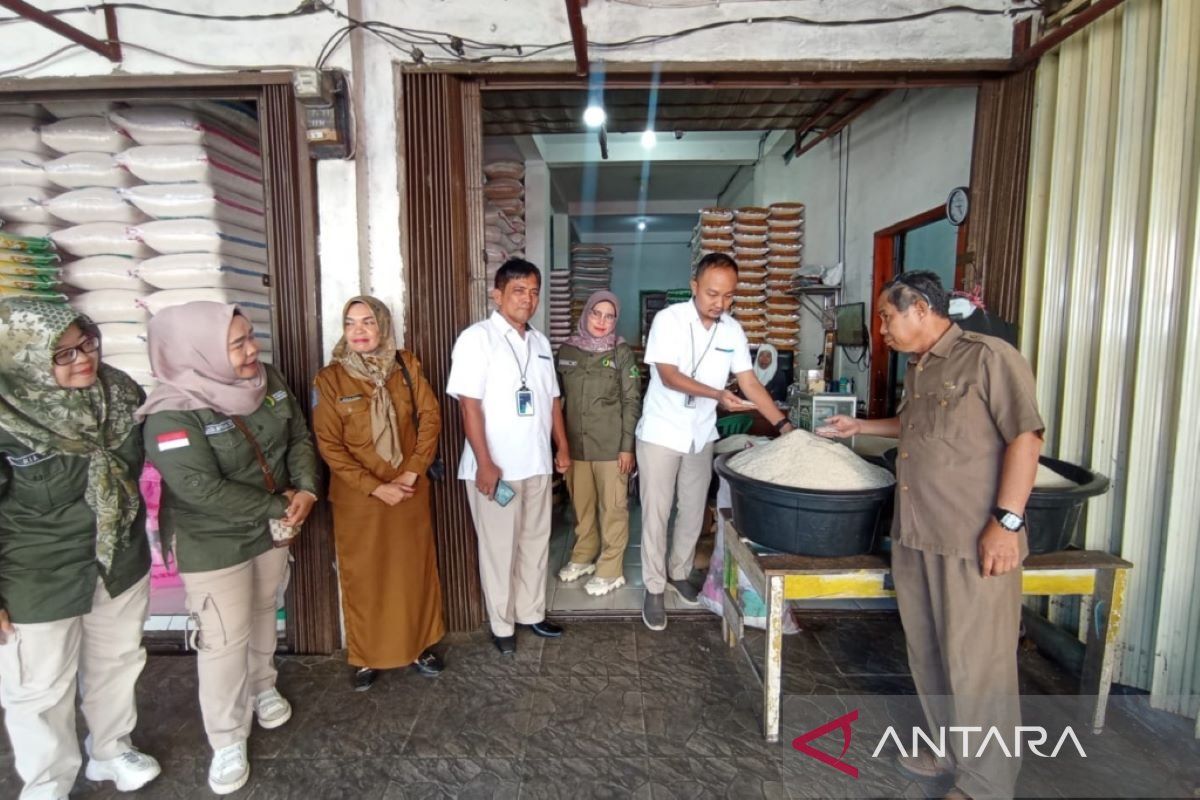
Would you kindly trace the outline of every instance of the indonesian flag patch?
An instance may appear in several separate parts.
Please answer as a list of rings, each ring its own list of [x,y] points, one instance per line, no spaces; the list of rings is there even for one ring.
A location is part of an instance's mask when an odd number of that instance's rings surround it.
[[[156,438],[157,447],[161,452],[187,447],[190,445],[186,430],[179,430],[160,434]]]

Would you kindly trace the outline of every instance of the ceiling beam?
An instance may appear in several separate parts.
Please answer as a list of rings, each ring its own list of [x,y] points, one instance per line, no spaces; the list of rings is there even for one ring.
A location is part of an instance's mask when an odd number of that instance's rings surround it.
[[[1014,55],[1014,64],[1017,69],[1023,68],[1034,62],[1067,39],[1101,17],[1123,4],[1126,0],[1096,0],[1088,8],[1067,18],[1062,24],[1035,42],[1031,47]]]
[[[814,148],[822,142],[839,132],[885,97],[890,94],[892,90],[880,90],[862,101],[853,109],[841,117],[815,139],[804,145],[794,150],[794,157],[798,158]]]
[[[811,130],[825,117],[831,113],[841,104],[850,98],[853,90],[847,90],[840,93],[822,109],[819,113],[812,117],[802,126],[796,130],[795,137],[795,144],[798,148],[802,143],[803,136]]]
[[[120,63],[122,59],[122,49],[120,45],[114,8],[106,4],[99,6],[104,14],[107,40],[102,41],[59,19],[54,15],[20,0],[0,0],[0,6],[8,9],[25,18],[54,32],[75,43],[101,55],[114,63]]]
[[[586,27],[583,22],[581,5],[586,4],[586,0],[565,0],[567,15],[573,45],[576,69],[575,74],[580,77],[586,77],[589,73],[589,63],[587,47],[587,36]]]

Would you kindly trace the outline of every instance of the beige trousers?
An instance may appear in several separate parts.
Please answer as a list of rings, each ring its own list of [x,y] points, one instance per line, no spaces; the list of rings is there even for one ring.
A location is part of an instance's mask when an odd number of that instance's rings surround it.
[[[566,478],[576,517],[576,542],[569,560],[574,563],[589,564],[595,561],[597,577],[612,579],[621,575],[624,553],[628,542],[629,528],[627,497],[628,477],[620,473],[617,461],[573,461]]]
[[[713,443],[708,443],[700,452],[685,454],[638,439],[636,446],[640,481],[639,487],[642,510],[642,575],[646,591],[653,594],[664,593],[668,573],[672,580],[686,580],[692,569],[696,543],[701,532],[708,489],[712,478]],[[667,526],[673,503],[676,508],[669,565],[667,561]]]
[[[141,637],[148,609],[149,575],[114,599],[98,579],[89,614],[46,623],[15,624],[16,631],[0,649],[0,704],[5,708],[5,723],[14,752],[15,769],[25,784],[20,800],[56,800],[67,797],[82,763],[75,726],[75,697],[78,684],[80,706],[88,725],[90,756],[102,760],[113,759],[131,748],[130,735],[136,724],[135,685],[147,659]]]
[[[1021,570],[997,577],[982,578],[977,564],[962,558],[913,549],[895,543],[892,550],[892,572],[907,645],[910,670],[935,742],[940,729],[956,726],[979,726],[984,732],[994,725],[1004,740],[1011,743],[1020,720],[1017,662],[1021,600]],[[1012,798],[1021,760],[1005,757],[1000,747],[988,747],[981,758],[961,751],[963,737],[947,732],[957,787],[973,798]],[[969,743],[976,754],[982,738]]]
[[[518,481],[507,481],[517,494],[504,508],[478,491],[473,481],[464,481],[478,540],[481,581],[492,632],[497,637],[512,637],[516,623],[531,624],[544,621],[547,566],[551,528],[551,475],[541,475]]]
[[[253,700],[257,694],[274,687],[276,678],[274,659],[277,643],[276,619],[277,593],[287,573],[288,548],[274,548],[248,561],[225,569],[200,572],[181,573],[186,592],[186,602],[193,626],[192,645],[197,651],[200,707],[209,744],[216,750],[248,739],[253,719]]]

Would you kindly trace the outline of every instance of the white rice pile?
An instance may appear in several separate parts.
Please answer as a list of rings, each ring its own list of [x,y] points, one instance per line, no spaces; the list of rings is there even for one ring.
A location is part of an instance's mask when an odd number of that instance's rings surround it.
[[[765,445],[747,450],[730,458],[728,464],[731,469],[745,476],[770,483],[797,488],[825,491],[853,491],[879,488],[894,485],[894,478],[887,470],[869,463],[843,445],[803,430],[796,430]]]

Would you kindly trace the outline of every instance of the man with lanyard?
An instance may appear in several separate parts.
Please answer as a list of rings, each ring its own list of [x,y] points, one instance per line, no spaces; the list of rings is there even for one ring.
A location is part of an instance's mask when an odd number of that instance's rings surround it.
[[[665,592],[668,585],[684,605],[697,607],[699,586],[690,580],[696,543],[700,534],[711,476],[717,405],[731,411],[756,409],[782,433],[793,429],[755,376],[745,332],[728,313],[737,283],[737,265],[728,255],[712,253],[699,260],[691,283],[692,301],[669,306],[654,317],[643,360],[651,367],[651,377],[637,431],[636,455],[639,467],[642,514],[642,560],[645,597],[642,616],[646,626],[655,631],[666,629]],[[669,563],[667,559],[667,521],[679,490]],[[724,389],[732,372],[748,401]]]
[[[534,634],[544,637],[561,637],[563,628],[545,619],[545,587],[551,524],[552,470],[565,473],[571,464],[552,350],[546,337],[526,324],[538,308],[541,279],[539,268],[523,259],[510,259],[497,271],[491,296],[498,309],[486,320],[472,325],[459,336],[453,351],[447,393],[459,401],[467,440],[457,476],[464,481],[478,539],[481,580],[495,645],[506,656],[516,652],[515,624],[528,625]],[[558,451],[552,464],[550,443],[552,433]]]
[[[911,671],[932,734],[962,726],[996,727],[1005,741],[1013,741],[1020,718],[1017,654],[1022,582],[1020,566],[1028,551],[1023,515],[1036,475],[1044,425],[1036,406],[1034,378],[1027,362],[1011,345],[991,336],[964,332],[948,318],[948,296],[934,272],[908,272],[885,286],[879,297],[880,332],[891,350],[909,354],[904,397],[896,418],[863,421],[843,416],[831,417],[818,433],[839,437],[867,434],[899,438],[896,507],[892,530],[892,570]],[[954,775],[955,787],[946,798],[1012,798],[1021,761],[994,747],[977,753],[963,750],[960,737],[947,736],[951,750],[942,759],[925,750],[899,759],[900,769],[923,780]]]

